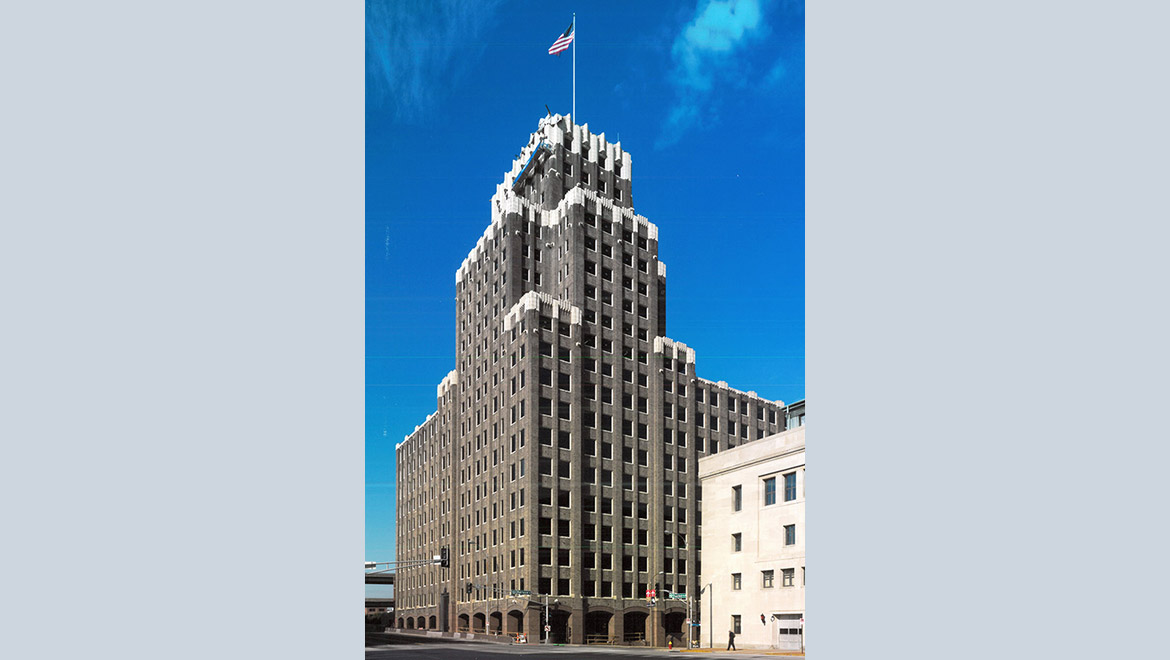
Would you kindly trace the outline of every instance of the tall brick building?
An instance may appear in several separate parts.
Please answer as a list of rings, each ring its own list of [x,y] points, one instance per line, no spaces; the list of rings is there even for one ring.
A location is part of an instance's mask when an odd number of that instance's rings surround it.
[[[559,114],[543,119],[491,199],[491,222],[455,275],[457,364],[437,387],[437,410],[397,447],[397,560],[429,559],[449,547],[451,567],[400,568],[396,586],[397,623],[400,627],[496,633],[524,632],[533,641],[541,638],[547,594],[551,641],[644,640],[660,647],[683,630],[687,602],[661,599],[651,607],[644,595],[649,586],[698,597],[700,568],[698,457],[786,429],[786,406],[696,376],[694,349],[666,337],[666,265],[658,259],[658,227],[632,210],[631,155]]]

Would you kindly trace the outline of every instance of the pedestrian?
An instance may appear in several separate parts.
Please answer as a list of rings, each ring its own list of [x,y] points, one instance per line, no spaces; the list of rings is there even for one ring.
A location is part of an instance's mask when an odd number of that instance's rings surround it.
[[[734,631],[729,631],[729,638],[727,650],[737,650],[734,643],[735,635]]]

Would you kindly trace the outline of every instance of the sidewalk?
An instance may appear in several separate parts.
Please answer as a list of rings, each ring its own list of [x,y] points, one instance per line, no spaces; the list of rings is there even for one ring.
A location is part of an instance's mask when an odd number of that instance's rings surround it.
[[[674,651],[685,653],[715,653],[733,655],[758,655],[779,656],[804,657],[804,653],[797,651],[780,651],[769,649],[743,649],[727,650],[723,648],[701,648],[697,649],[674,649]]]

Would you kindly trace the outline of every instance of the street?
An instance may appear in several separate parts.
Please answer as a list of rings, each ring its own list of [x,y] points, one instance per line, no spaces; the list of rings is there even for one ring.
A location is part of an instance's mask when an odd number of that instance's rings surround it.
[[[534,644],[522,645],[512,645],[488,642],[456,641],[445,639],[427,639],[415,635],[383,634],[367,634],[366,643],[366,660],[424,659],[431,660],[473,660],[503,658],[518,656],[571,658],[593,658],[602,657],[663,660],[669,656],[698,659],[761,658],[791,657],[792,654],[763,650],[747,650],[732,652],[704,649],[688,651],[677,650],[600,646],[571,646]]]

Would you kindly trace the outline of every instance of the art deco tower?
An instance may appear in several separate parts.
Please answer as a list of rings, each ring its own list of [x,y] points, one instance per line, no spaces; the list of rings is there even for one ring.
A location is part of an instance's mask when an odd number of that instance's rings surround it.
[[[545,594],[549,596],[551,640],[584,643],[603,638],[665,645],[668,635],[682,635],[686,600],[660,600],[651,607],[645,596],[648,586],[698,596],[700,571],[698,457],[785,429],[786,406],[696,376],[694,350],[666,337],[666,266],[658,258],[658,227],[632,210],[631,155],[560,114],[543,119],[491,199],[491,222],[455,275],[457,364],[438,386],[436,411],[397,447],[397,559],[428,559],[449,547],[451,564],[399,570],[396,587],[398,627],[497,633],[524,632],[534,642],[543,635]]]

